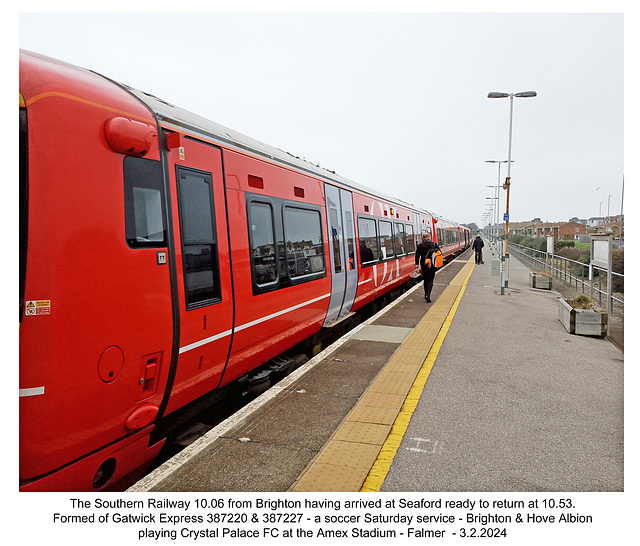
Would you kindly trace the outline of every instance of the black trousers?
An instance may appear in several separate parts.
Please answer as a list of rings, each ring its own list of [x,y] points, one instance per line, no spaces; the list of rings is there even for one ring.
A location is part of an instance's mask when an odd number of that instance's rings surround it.
[[[436,271],[435,268],[428,268],[424,266],[422,268],[423,282],[425,297],[429,299],[431,293],[434,281]]]
[[[478,264],[482,262],[482,249],[478,249],[480,250],[475,250],[475,263]]]

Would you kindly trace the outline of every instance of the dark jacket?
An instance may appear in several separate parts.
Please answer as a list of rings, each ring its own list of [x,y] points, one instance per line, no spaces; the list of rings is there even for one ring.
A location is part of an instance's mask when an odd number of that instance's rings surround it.
[[[423,241],[417,245],[415,259],[415,265],[420,265],[423,269],[425,266],[425,260],[432,249],[440,250],[439,246],[435,242],[431,241]]]
[[[480,236],[477,236],[472,245],[472,247],[475,251],[479,251],[480,250],[484,247],[484,243]]]

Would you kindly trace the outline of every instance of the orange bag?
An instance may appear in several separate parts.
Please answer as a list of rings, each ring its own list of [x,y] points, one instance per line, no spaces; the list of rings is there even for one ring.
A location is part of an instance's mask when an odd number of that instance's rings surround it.
[[[443,266],[443,256],[441,250],[433,250],[430,255],[430,258],[427,258],[425,262],[428,268],[432,267],[439,268]]]

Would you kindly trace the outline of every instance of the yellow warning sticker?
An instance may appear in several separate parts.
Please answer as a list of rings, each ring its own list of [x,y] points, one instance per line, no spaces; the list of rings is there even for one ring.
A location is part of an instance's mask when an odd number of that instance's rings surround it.
[[[26,315],[49,315],[51,312],[51,300],[31,300],[25,302],[25,311]]]

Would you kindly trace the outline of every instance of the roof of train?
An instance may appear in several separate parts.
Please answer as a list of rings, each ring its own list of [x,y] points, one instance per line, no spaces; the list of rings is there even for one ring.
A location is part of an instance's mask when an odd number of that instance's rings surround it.
[[[226,146],[250,153],[313,175],[331,182],[336,182],[345,187],[377,197],[388,202],[430,215],[432,213],[396,198],[389,196],[341,176],[332,171],[295,156],[290,153],[264,143],[236,131],[169,103],[149,94],[125,85],[127,89],[146,105],[157,116],[158,120],[166,125],[193,132],[212,139]]]
[[[397,198],[382,193],[343,177],[334,172],[314,164],[275,147],[269,145],[165,101],[151,94],[144,92],[112,79],[102,74],[89,70],[93,73],[114,83],[129,92],[144,104],[155,115],[158,120],[166,126],[184,130],[213,140],[227,147],[250,153],[257,156],[301,171],[359,192],[373,196],[389,203],[408,208],[414,211],[435,217],[452,225],[459,226],[457,222],[451,222],[433,213]],[[33,55],[45,61],[73,66],[65,62],[36,53],[21,50],[21,53]],[[83,68],[75,66],[79,70],[88,70]]]

